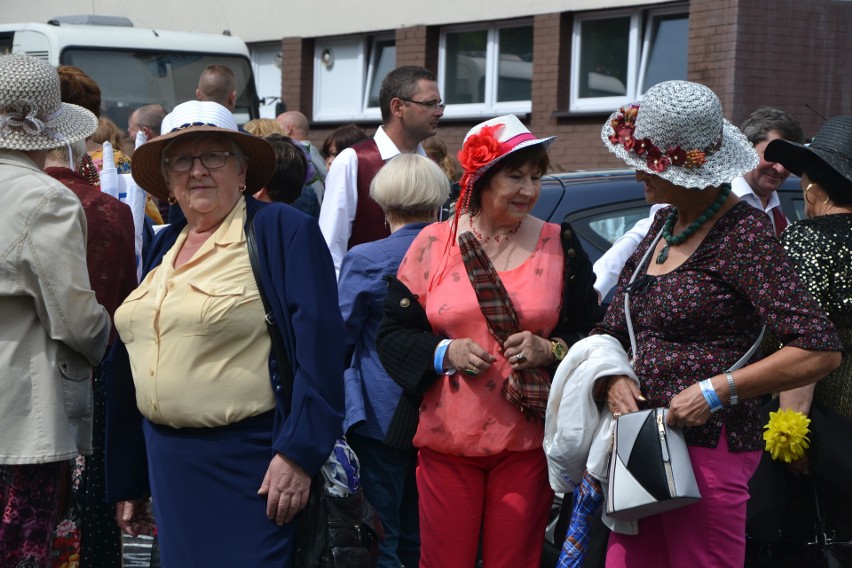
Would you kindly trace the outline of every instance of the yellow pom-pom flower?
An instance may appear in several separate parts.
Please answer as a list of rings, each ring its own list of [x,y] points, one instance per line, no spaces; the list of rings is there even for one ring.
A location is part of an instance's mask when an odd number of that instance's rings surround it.
[[[768,424],[764,427],[766,431],[763,435],[766,445],[766,449],[774,460],[782,460],[789,463],[804,456],[805,452],[809,447],[809,425],[811,420],[800,412],[789,409],[782,409],[769,414],[770,418]]]

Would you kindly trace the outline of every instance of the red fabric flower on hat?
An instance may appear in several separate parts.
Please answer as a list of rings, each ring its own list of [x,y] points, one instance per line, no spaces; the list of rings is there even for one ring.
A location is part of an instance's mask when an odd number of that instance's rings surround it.
[[[484,126],[479,133],[469,136],[458,154],[458,158],[465,171],[472,173],[503,155],[504,152],[499,141],[495,135],[496,131],[504,126],[503,124],[495,124],[497,125]]]

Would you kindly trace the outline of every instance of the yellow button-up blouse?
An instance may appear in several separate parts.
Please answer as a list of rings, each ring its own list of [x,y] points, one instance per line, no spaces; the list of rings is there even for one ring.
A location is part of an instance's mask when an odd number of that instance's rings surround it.
[[[137,404],[142,414],[153,422],[174,427],[212,427],[230,424],[272,409],[275,405],[267,365],[271,344],[265,325],[263,308],[251,267],[243,228],[246,217],[245,201],[241,199],[220,226],[185,265],[174,268],[175,257],[186,239],[188,230],[184,229],[159,266],[150,272],[139,286],[115,312],[115,324],[128,352],[136,391]]]

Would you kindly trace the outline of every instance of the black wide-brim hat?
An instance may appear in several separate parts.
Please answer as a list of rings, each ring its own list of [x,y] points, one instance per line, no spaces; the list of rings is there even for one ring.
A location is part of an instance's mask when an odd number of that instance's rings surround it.
[[[815,136],[809,145],[798,144],[780,139],[772,140],[765,149],[764,156],[767,161],[780,163],[789,171],[799,176],[806,172],[832,182],[832,188],[822,188],[829,192],[842,191],[852,200],[852,116],[836,116],[829,119]]]

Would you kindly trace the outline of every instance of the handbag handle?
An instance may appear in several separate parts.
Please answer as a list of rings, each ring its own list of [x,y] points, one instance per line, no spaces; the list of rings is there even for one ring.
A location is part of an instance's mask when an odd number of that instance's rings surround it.
[[[647,263],[648,259],[662,236],[662,228],[644,254],[633,273],[625,288],[624,299],[624,310],[632,353],[631,366],[637,355],[637,344],[631,316],[629,301],[630,287],[635,281],[638,275],[644,268]],[[756,340],[750,348],[735,364],[724,372],[732,372],[742,367],[754,354],[760,346],[766,330],[766,324],[764,323]]]
[[[289,409],[291,405],[294,377],[293,371],[283,338],[277,323],[270,303],[264,289],[261,276],[259,254],[257,248],[256,237],[254,227],[254,214],[252,214],[247,221],[245,230],[250,263],[265,313],[264,319],[270,336],[272,351],[278,364],[282,379],[281,383],[285,406]]]

